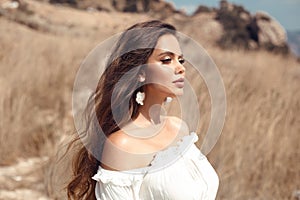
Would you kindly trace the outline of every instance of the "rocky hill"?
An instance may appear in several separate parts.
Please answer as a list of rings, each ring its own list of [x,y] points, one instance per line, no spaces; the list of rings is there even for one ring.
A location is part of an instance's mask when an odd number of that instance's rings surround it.
[[[188,16],[184,12],[177,10],[169,3],[159,0],[145,0],[141,1],[133,0],[119,0],[121,1],[109,0],[98,1],[90,0],[83,1],[75,0],[50,0],[49,2],[57,7],[61,6],[65,6],[82,10],[91,13],[108,16],[110,14],[130,13],[139,14],[145,18],[156,18],[174,23],[184,33],[186,28],[188,33],[199,32],[203,31],[202,40],[217,44],[223,48],[229,49],[236,48],[242,48],[250,50],[264,49],[275,52],[286,54],[290,52],[288,45],[286,32],[276,19],[272,18],[268,13],[260,11],[253,15],[241,6],[230,3],[225,0],[220,1],[220,8],[211,8],[201,5],[198,8],[192,16]],[[74,24],[69,24],[63,19],[58,19],[54,22],[50,16],[36,7],[37,3],[20,0],[13,0],[11,1],[5,1],[0,8],[0,15],[6,18],[28,26],[31,28],[45,31],[56,32],[62,29],[67,30],[76,28]],[[113,24],[115,20],[107,20]],[[109,23],[103,21],[101,24]],[[44,5],[48,2],[44,0]],[[67,21],[73,20],[69,18]]]
[[[289,53],[287,42],[287,37],[285,29],[279,24],[279,22],[267,13],[262,11],[258,12],[253,16],[246,9],[241,6],[236,5],[229,3],[225,0],[221,0],[220,3],[220,8],[216,10],[217,14],[217,19],[223,26],[225,31],[221,38],[218,42],[221,46],[226,48],[235,46],[242,47],[249,49],[254,49],[263,48],[272,51],[283,53]]]

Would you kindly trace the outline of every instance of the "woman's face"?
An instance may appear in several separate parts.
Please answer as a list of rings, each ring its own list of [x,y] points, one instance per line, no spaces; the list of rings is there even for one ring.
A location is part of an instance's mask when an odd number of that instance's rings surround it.
[[[149,58],[147,62],[146,74],[145,77],[148,84],[146,88],[148,94],[159,95],[165,97],[172,97],[183,94],[184,81],[185,71],[185,67],[183,66],[184,60],[178,41],[174,35],[166,34],[160,37],[153,52]]]

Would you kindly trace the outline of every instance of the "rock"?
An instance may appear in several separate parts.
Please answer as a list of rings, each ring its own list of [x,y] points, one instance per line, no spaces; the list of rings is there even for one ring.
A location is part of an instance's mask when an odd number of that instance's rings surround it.
[[[76,0],[49,0],[50,3],[57,4],[61,4],[74,7],[80,9],[91,11],[97,10],[102,11],[109,11],[107,12],[114,11],[123,12],[140,13],[144,13],[150,11],[156,15],[160,18],[165,18],[172,15],[176,13],[184,14],[183,12],[176,10],[174,6],[170,3],[166,2],[162,0],[104,0],[100,1],[94,0],[86,0],[82,1]]]
[[[64,4],[68,5],[75,6],[77,5],[77,1],[75,0],[49,0],[50,3],[55,4]]]
[[[189,23],[185,26],[183,30],[189,33],[191,37],[200,41],[204,44],[205,43],[214,43],[220,39],[224,33],[223,27],[221,23],[219,21],[215,20],[216,16],[216,14],[213,10],[212,12],[199,12],[191,17],[189,20]]]
[[[243,6],[235,5],[228,2],[224,0],[220,2],[220,9],[217,10],[216,20],[220,22],[223,27],[224,33],[220,39],[217,43],[223,48],[242,48],[249,49],[255,46],[249,43],[253,40],[249,31],[248,25],[250,24],[251,20],[251,16],[250,12],[246,10]]]
[[[224,29],[224,33],[222,37],[218,42],[219,45],[224,48],[236,48],[255,49],[262,48],[270,51],[284,54],[289,53],[289,48],[287,44],[287,35],[285,29],[281,26],[279,22],[272,18],[268,13],[260,11],[256,13],[254,16],[248,11],[241,6],[229,3],[225,0],[221,0],[220,3],[220,7],[217,11],[217,15],[216,19],[223,25]]]
[[[152,2],[151,0],[112,0],[112,4],[114,8],[118,11],[123,12],[147,12],[150,10],[150,6]]]
[[[193,14],[193,16],[198,15],[196,14],[204,13],[208,12],[208,13],[213,11],[213,8],[212,8],[205,6],[202,5],[198,6],[198,7]]]
[[[82,1],[76,1],[76,7],[80,9],[88,10],[92,10],[105,11],[109,12],[114,10],[114,8],[111,0],[103,0],[99,1],[89,0],[86,0]]]
[[[234,9],[234,4],[230,3],[226,0],[221,0],[220,3],[220,9],[222,10],[233,11]]]
[[[285,29],[281,26],[279,22],[272,18],[269,14],[265,12],[260,11],[255,14],[254,18],[254,22],[255,22],[258,28],[258,41],[260,45],[271,44],[275,46],[282,46],[286,45],[287,41],[287,35]]]
[[[181,16],[186,16],[186,15],[183,11],[177,10],[176,9],[173,4],[164,1],[158,0],[152,0],[150,6],[150,11],[155,14],[155,18],[156,17],[163,19],[167,18],[176,14],[183,15]]]

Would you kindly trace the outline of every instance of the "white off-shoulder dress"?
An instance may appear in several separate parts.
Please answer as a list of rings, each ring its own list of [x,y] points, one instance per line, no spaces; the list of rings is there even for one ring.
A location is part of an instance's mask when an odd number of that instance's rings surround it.
[[[164,150],[158,152],[151,163],[148,167],[125,171],[113,171],[104,169],[99,167],[98,171],[92,178],[97,181],[95,191],[95,193],[97,200],[213,200],[216,196],[219,184],[219,180],[215,171],[207,159],[194,144],[198,139],[197,134],[193,132],[190,134],[183,137],[176,146],[172,146]]]

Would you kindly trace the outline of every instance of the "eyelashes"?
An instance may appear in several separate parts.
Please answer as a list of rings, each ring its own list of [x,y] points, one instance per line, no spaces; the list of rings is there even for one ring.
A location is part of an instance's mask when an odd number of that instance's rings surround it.
[[[171,58],[166,58],[159,60],[163,63],[161,64],[169,64],[173,61],[172,60]]]
[[[169,58],[166,58],[159,60],[163,63],[161,64],[170,64],[172,62],[172,58],[168,57]],[[178,61],[180,64],[184,64],[185,63],[185,59],[181,58],[179,58]]]

